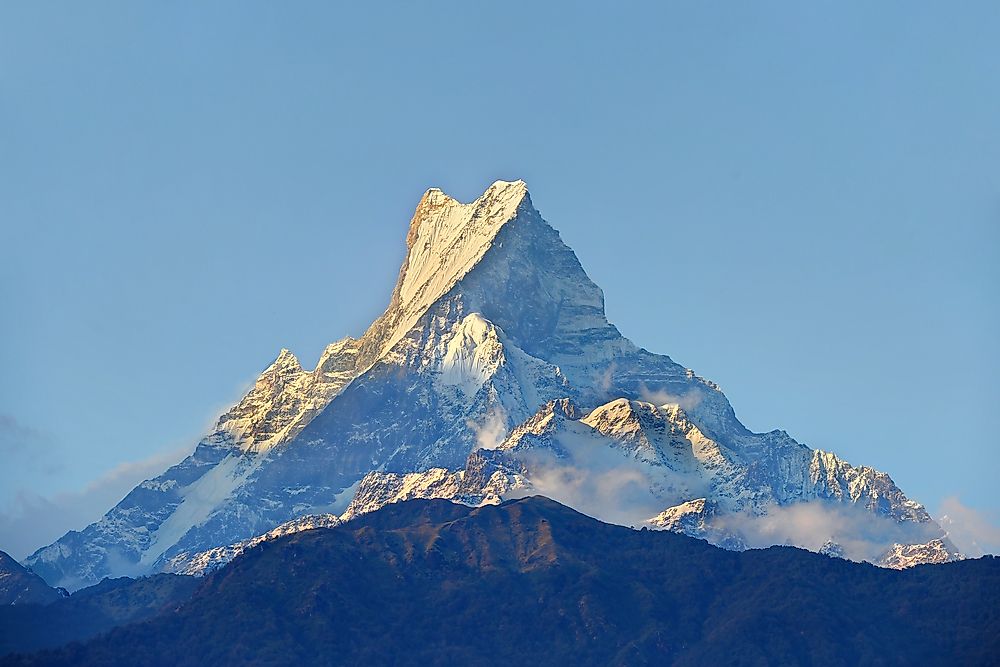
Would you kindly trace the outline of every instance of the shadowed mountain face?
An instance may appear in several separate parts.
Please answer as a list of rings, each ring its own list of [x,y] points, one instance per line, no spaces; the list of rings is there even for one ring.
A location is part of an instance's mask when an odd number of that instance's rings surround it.
[[[605,317],[603,292],[589,278],[575,255],[534,207],[523,182],[500,182],[467,205],[431,189],[420,200],[406,235],[407,256],[386,310],[361,337],[333,342],[310,371],[285,349],[186,460],[136,488],[101,520],[33,553],[25,562],[50,584],[76,588],[110,576],[133,576],[166,570],[189,571],[207,552],[243,542],[303,515],[357,515],[407,497],[436,496],[476,504],[537,493],[552,497],[607,521],[684,531],[696,525],[698,537],[733,546],[790,543],[814,549],[835,540],[848,558],[875,560],[889,548],[901,564],[954,558],[954,550],[920,504],[908,499],[888,475],[798,443],[781,430],[756,435],[742,426],[721,389],[666,356],[650,353],[625,339]],[[817,510],[789,521],[780,511],[804,503]],[[694,507],[706,508],[696,520],[674,520]],[[790,533],[783,528],[808,524],[808,532]]]
[[[82,641],[92,638],[115,627],[144,620],[175,606],[190,597],[197,585],[197,579],[177,575],[159,574],[151,577],[132,580],[128,578],[108,579],[68,596],[57,595],[57,599],[46,604],[22,604],[14,606],[0,606],[0,655],[16,652],[22,653],[61,646],[73,641]]]
[[[43,579],[21,565],[6,552],[0,551],[0,606],[27,604],[46,604],[62,597],[59,592],[45,583]]]
[[[546,498],[533,497],[476,509],[439,500],[400,502],[333,528],[310,530],[264,542],[206,578],[190,601],[145,623],[123,627],[84,645],[1,663],[13,665],[230,665],[243,664],[550,665],[858,664],[991,665],[1000,648],[1000,609],[993,603],[1000,586],[1000,563],[992,557],[896,572],[785,547],[732,553],[688,537],[660,531],[637,531],[598,522]]]

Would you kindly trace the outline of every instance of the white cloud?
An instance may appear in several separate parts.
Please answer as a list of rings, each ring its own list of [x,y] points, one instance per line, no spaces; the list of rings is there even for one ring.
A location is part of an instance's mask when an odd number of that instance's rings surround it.
[[[720,530],[739,533],[750,548],[759,548],[777,544],[791,545],[816,551],[828,540],[839,543],[848,559],[874,561],[894,543],[921,544],[942,536],[941,532],[932,524],[921,524],[913,522],[897,522],[889,518],[875,514],[862,507],[850,504],[816,500],[784,506],[770,506],[766,515],[732,514],[719,516],[711,523]]]
[[[489,450],[496,449],[503,441],[507,435],[506,419],[503,410],[496,405],[488,411],[482,423],[471,420],[467,420],[467,425],[476,435],[477,449],[485,449]]]
[[[529,470],[532,487],[524,492],[544,495],[595,518],[617,524],[638,526],[667,507],[690,499],[704,496],[708,492],[704,480],[696,476],[675,472],[665,467],[653,466],[609,444],[604,438],[581,432],[559,434],[558,446],[562,448],[558,453],[539,449],[519,453]]]
[[[612,361],[601,375],[601,376],[598,382],[598,386],[604,395],[610,395],[610,392],[613,385],[613,380],[617,365],[616,362]]]
[[[971,557],[977,557],[987,554],[1000,554],[1000,516],[996,513],[990,513],[976,510],[965,505],[955,496],[945,498],[942,502],[938,513],[940,517],[938,521],[949,537],[962,553]]]
[[[698,389],[692,389],[682,394],[674,394],[662,389],[656,390],[651,390],[643,383],[641,383],[639,389],[640,400],[659,406],[667,404],[676,404],[684,411],[689,412],[693,410],[700,404],[703,399],[703,395]]]

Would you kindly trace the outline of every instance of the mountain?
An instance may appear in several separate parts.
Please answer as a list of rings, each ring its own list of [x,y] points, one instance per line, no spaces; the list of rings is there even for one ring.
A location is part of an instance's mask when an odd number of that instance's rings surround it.
[[[644,665],[767,664],[856,665],[860,664],[991,665],[1000,649],[1000,608],[994,602],[1000,586],[1000,561],[991,557],[897,572],[785,547],[732,553],[669,531],[637,530],[601,523],[546,498],[531,497],[475,508],[438,500],[415,500],[393,504],[330,529],[307,530],[263,542],[205,578],[190,599],[143,622],[120,627],[85,644],[1,661],[2,665],[291,665],[295,664],[494,665]]]
[[[440,469],[404,474],[373,471],[362,480],[342,519],[347,520],[391,502],[418,497],[451,499],[476,505],[534,493],[557,499],[598,518],[617,523],[673,530],[733,549],[789,543],[819,551],[838,531],[844,557],[897,567],[954,559],[954,549],[941,538],[941,531],[920,505],[907,499],[887,475],[866,467],[854,467],[826,452],[810,450],[780,433],[726,440],[709,437],[679,405],[617,399],[586,412],[567,399],[550,401],[491,450],[480,449],[469,455],[464,469],[452,472]],[[902,560],[885,557],[894,542],[908,545],[913,558]]]
[[[69,596],[61,595],[46,604],[24,604],[0,606],[0,656],[15,652],[23,653],[61,646],[74,641],[84,641],[119,626],[148,619],[167,609],[172,609],[192,595],[198,582],[195,578],[164,574],[158,574],[150,577],[135,579],[126,578],[106,579],[95,585],[78,591]]]
[[[169,560],[163,569],[174,574],[200,576],[223,566],[244,552],[266,541],[306,530],[335,527],[342,522],[334,515],[327,514],[323,515],[307,515],[284,523],[262,535],[232,544],[194,553],[182,552]]]
[[[21,565],[6,552],[0,551],[0,607],[12,605],[35,604],[46,604],[63,597],[59,591],[51,587],[40,577]]]
[[[876,565],[896,569],[903,569],[922,564],[933,564],[950,562],[957,559],[953,555],[951,545],[942,539],[934,539],[924,544],[901,544],[895,543],[874,561]]]
[[[546,494],[604,520],[631,525],[657,526],[653,518],[704,499],[714,510],[695,530],[704,538],[735,547],[787,543],[817,549],[832,538],[849,558],[873,560],[896,545],[926,545],[940,538],[949,559],[958,554],[921,505],[907,498],[886,474],[807,447],[781,431],[756,434],[743,427],[719,387],[663,355],[654,354],[627,341],[605,317],[603,293],[588,277],[574,253],[536,210],[523,182],[497,182],[473,203],[462,203],[433,188],[420,199],[406,235],[407,253],[386,310],[360,338],[345,338],[328,346],[314,369],[306,370],[286,349],[266,368],[248,394],[227,413],[184,461],[138,486],[99,521],[33,553],[25,562],[50,583],[75,588],[109,576],[146,574],[171,568],[171,561],[251,539],[299,516],[333,514],[345,519],[405,497],[439,496],[476,504],[533,493]]]

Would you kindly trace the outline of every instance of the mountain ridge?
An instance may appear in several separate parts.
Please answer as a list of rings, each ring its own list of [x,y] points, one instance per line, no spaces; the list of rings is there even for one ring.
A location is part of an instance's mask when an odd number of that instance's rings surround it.
[[[612,665],[789,664],[855,665],[862,664],[989,665],[1000,648],[1000,612],[990,593],[1000,585],[1000,560],[987,558],[896,572],[785,547],[735,552],[718,549],[702,541],[662,531],[638,531],[597,521],[550,499],[532,496],[479,507],[421,499],[389,505],[348,523],[281,536],[258,545],[202,580],[190,598],[143,622],[121,627],[90,641],[39,654],[0,658],[1,665],[200,665],[273,664],[526,665],[549,664]]]
[[[603,292],[587,275],[575,254],[535,209],[523,181],[496,182],[476,201],[464,204],[432,188],[420,200],[406,234],[407,253],[386,310],[359,339],[346,338],[331,344],[311,372],[285,349],[188,458],[156,478],[142,483],[98,522],[35,552],[25,561],[48,581],[74,588],[108,575],[143,574],[166,568],[173,557],[237,544],[305,514],[344,514],[367,475],[446,474],[419,486],[436,493],[450,474],[457,499],[493,503],[505,494],[541,490],[572,504],[574,497],[559,480],[574,472],[561,465],[554,443],[575,463],[621,469],[633,477],[630,484],[605,493],[604,506],[587,508],[596,516],[637,525],[676,505],[709,495],[725,509],[757,516],[799,501],[850,504],[909,529],[944,537],[920,505],[907,499],[886,475],[815,453],[780,430],[756,435],[741,424],[719,386],[665,357],[631,344],[605,316]],[[530,447],[507,441],[554,401],[569,401],[582,416],[628,403],[647,423],[613,426],[632,431],[597,436],[579,419],[562,419],[558,434],[529,434]],[[633,436],[647,441],[641,448],[626,441]],[[641,495],[641,514],[628,503]],[[641,451],[647,466],[639,469],[635,455]],[[386,478],[386,492],[399,484]]]
[[[42,578],[20,564],[12,557],[4,551],[0,551],[0,606],[31,604],[45,604],[56,601],[62,597],[61,593],[47,584]]]

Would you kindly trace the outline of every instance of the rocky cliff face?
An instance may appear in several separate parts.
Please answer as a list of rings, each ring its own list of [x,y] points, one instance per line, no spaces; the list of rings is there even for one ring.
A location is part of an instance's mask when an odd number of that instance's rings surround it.
[[[284,350],[249,392],[183,462],[137,487],[100,521],[35,553],[26,561],[51,583],[76,587],[107,576],[158,571],[176,558],[238,543],[305,514],[343,514],[345,519],[395,500],[411,497],[449,497],[476,505],[527,492],[545,493],[607,520],[636,525],[671,508],[703,498],[719,509],[702,536],[751,533],[749,542],[798,540],[794,535],[771,535],[754,520],[798,504],[856,510],[876,523],[837,519],[838,529],[864,533],[865,549],[942,536],[920,505],[907,499],[885,473],[849,465],[831,454],[811,450],[780,431],[753,434],[740,423],[720,388],[666,357],[636,347],[605,319],[603,292],[589,279],[573,253],[534,208],[523,182],[496,182],[478,200],[465,205],[434,189],[422,197],[406,234],[407,254],[387,309],[359,339],[346,338],[328,347],[314,370],[304,370],[292,354]]]

